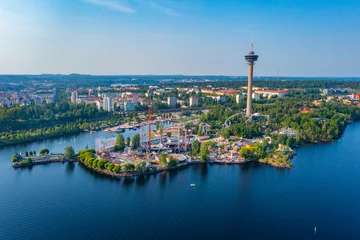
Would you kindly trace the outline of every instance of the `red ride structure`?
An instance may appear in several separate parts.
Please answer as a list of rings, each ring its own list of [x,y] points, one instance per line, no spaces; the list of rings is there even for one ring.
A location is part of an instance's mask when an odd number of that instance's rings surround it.
[[[183,127],[185,126],[173,126],[175,127],[170,127],[170,132],[172,129],[176,129],[178,133],[177,139],[178,143],[171,147],[169,144],[164,143],[163,140],[164,137],[168,131],[164,132],[160,137],[160,141],[161,143],[165,148],[173,150],[178,149],[178,150],[180,154],[180,150],[184,144],[187,147],[191,146],[190,145],[190,135],[188,131]],[[185,140],[187,136],[187,138],[188,142],[186,144]]]

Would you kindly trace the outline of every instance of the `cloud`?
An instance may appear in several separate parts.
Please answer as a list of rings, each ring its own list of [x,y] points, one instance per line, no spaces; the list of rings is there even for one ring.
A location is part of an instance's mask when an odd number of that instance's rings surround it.
[[[116,2],[108,0],[83,0],[84,2],[99,6],[107,8],[112,10],[121,12],[126,13],[132,13],[136,12],[135,10],[129,7],[128,7]]]

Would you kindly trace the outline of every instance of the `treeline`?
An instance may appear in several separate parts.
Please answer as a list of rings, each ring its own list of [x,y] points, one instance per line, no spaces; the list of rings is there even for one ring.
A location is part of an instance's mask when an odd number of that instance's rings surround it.
[[[347,81],[325,80],[268,80],[270,81],[264,80],[258,80],[254,79],[254,87],[264,87],[274,89],[283,88],[292,89],[296,88],[311,89],[336,88],[351,88],[356,90],[360,90],[360,81]],[[169,84],[166,86],[177,87],[182,87],[182,88],[186,87],[190,88],[191,87],[197,86],[201,88],[205,88],[209,85],[215,88],[220,87],[234,88],[238,88],[247,86],[247,80],[241,80],[239,81],[225,81],[203,82],[199,82],[173,83]]]
[[[83,150],[79,151],[78,155],[78,159],[87,166],[91,168],[92,168],[106,172],[117,174],[122,172],[124,173],[128,173],[132,171],[137,171],[141,173],[143,173],[151,171],[156,171],[156,167],[149,168],[146,163],[145,161],[137,160],[136,160],[134,164],[128,162],[126,163],[118,164],[114,164],[107,161],[103,159],[99,159],[95,157],[95,153],[96,153],[94,149],[85,149],[87,150]]]

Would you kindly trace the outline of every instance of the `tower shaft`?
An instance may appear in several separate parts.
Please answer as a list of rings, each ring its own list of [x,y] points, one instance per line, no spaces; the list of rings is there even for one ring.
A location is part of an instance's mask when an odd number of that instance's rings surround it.
[[[247,96],[247,103],[246,114],[247,116],[251,116],[252,114],[252,97],[253,79],[253,62],[249,62],[248,65],[248,79]]]

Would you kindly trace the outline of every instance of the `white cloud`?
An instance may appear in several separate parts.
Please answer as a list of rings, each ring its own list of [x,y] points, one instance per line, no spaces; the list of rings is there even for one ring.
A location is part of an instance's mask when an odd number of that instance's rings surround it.
[[[112,10],[121,12],[126,13],[132,13],[136,12],[135,10],[129,7],[123,5],[117,2],[112,1],[108,0],[83,0],[84,2],[99,6],[104,7],[105,7]]]

